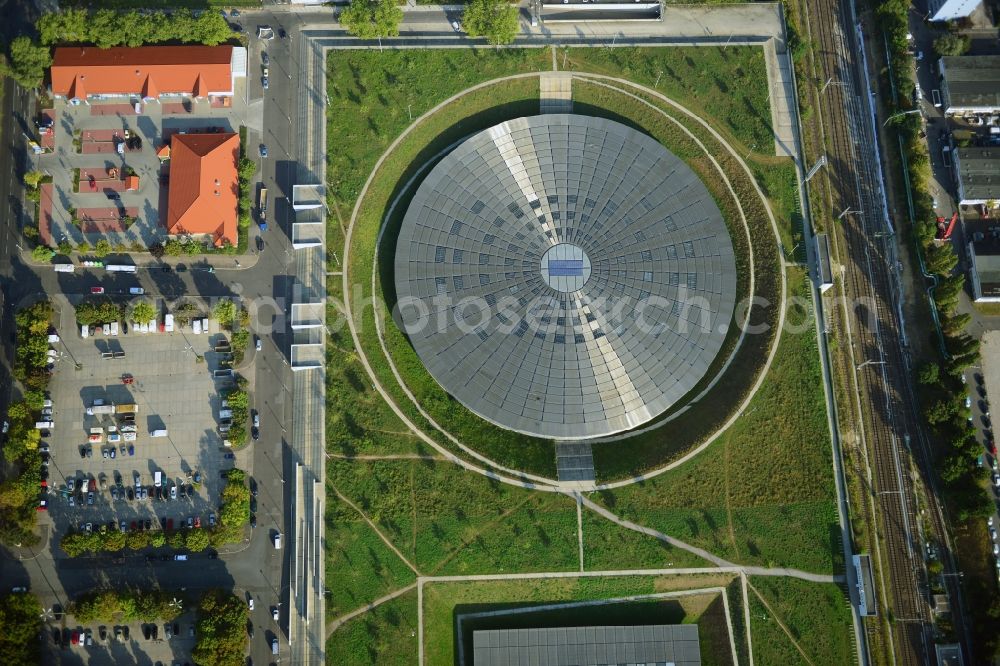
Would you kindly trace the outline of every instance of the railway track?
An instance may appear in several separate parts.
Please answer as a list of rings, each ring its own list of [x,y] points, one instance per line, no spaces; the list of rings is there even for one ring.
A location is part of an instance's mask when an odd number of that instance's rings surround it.
[[[824,85],[820,97],[833,210],[839,212],[842,228],[839,258],[844,267],[843,282],[848,332],[852,344],[848,354],[841,354],[840,375],[845,378],[856,372],[865,465],[855,455],[855,470],[870,496],[863,507],[855,507],[868,524],[868,533],[880,546],[874,555],[883,614],[891,614],[894,623],[866,623],[870,644],[882,644],[886,638],[878,636],[884,626],[890,628],[888,651],[896,664],[928,664],[931,658],[927,640],[928,618],[922,546],[914,507],[909,445],[910,434],[919,431],[906,387],[908,367],[902,348],[902,335],[892,278],[897,263],[891,231],[884,215],[875,145],[876,138],[865,97],[869,93],[859,55],[860,45],[848,7],[838,0],[819,0],[810,7],[811,32],[818,45],[818,69]]]

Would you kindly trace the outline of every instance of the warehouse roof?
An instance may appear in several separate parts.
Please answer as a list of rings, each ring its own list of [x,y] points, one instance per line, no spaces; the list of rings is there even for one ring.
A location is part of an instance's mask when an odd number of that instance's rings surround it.
[[[957,149],[958,171],[960,184],[961,202],[974,202],[1000,199],[1000,147],[961,147]]]
[[[946,83],[948,108],[1000,108],[1000,56],[953,56],[941,58],[941,71]]]

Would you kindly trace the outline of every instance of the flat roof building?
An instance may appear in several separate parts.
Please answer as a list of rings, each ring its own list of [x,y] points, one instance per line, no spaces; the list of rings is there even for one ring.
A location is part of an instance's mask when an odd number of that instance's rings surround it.
[[[237,227],[239,136],[234,133],[217,134],[174,134],[171,140],[171,159],[166,222],[167,232],[172,235],[207,235],[216,247],[228,243],[234,247],[239,244]]]
[[[589,439],[639,427],[686,397],[708,371],[725,338],[734,312],[737,276],[734,249],[720,210],[704,184],[688,165],[649,136],[610,120],[574,114],[551,114],[510,120],[470,137],[434,166],[413,197],[395,241],[396,317],[428,371],[447,392],[479,416],[502,427],[533,436],[566,440]]]
[[[1000,56],[948,56],[940,58],[939,65],[941,77],[941,91],[945,113],[952,115],[996,113],[1000,110]]]
[[[987,202],[1000,200],[1000,146],[977,146],[973,147],[959,147],[954,151],[958,187],[959,201],[960,205],[981,205]]]
[[[697,624],[677,625],[607,626],[485,630],[473,631],[473,666],[605,666],[611,664],[671,664],[675,666],[701,666],[700,650]]]
[[[970,242],[968,249],[970,260],[970,275],[974,299],[977,302],[1000,302],[1000,244],[990,241],[980,242]]]
[[[237,76],[245,75],[246,50],[241,47],[196,45],[192,46],[170,46],[116,47],[105,49],[94,47],[61,47],[55,49],[51,69],[52,92],[55,97],[81,102],[91,98],[140,96],[148,100],[168,96],[204,97],[233,95]]]

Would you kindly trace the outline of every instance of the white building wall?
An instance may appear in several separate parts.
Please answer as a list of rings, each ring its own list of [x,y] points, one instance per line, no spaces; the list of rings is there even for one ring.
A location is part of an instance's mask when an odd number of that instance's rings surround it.
[[[982,0],[943,0],[937,9],[932,9],[937,2],[931,2],[931,21],[949,21],[968,17],[982,4]]]

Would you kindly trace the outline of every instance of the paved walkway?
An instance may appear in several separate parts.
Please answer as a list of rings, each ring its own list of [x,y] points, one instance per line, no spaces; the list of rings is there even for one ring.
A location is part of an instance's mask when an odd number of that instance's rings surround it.
[[[540,76],[540,114],[564,114],[573,112],[572,89],[572,74],[568,72],[564,73],[558,72],[543,72]]]

